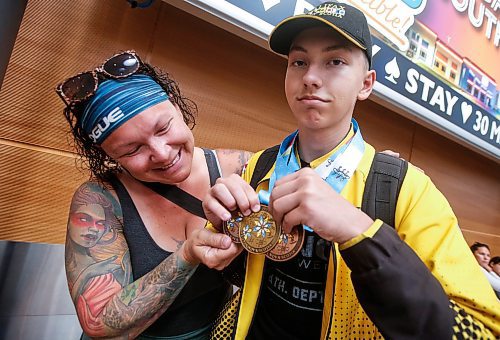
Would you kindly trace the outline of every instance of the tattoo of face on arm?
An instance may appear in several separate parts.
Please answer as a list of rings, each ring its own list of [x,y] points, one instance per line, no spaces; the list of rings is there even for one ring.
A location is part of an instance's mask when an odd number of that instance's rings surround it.
[[[123,271],[124,266],[120,264],[120,260],[124,258],[128,248],[123,245],[123,238],[118,236],[122,233],[121,216],[121,210],[117,209],[110,194],[106,195],[102,188],[94,183],[85,183],[75,193],[71,204],[68,222],[68,230],[66,244],[66,268],[69,284],[72,289],[72,296],[75,298],[81,294],[92,279],[111,272],[121,285],[129,284],[126,280],[127,276]]]
[[[86,183],[79,188],[73,198],[68,225],[68,234],[66,246],[66,266],[71,294],[84,332],[94,337],[135,337],[158,318],[173,302],[197,267],[186,262],[175,252],[162,261],[155,269],[133,282],[128,246],[123,235],[121,206],[115,200],[113,194],[96,184]],[[184,243],[178,240],[179,247]]]

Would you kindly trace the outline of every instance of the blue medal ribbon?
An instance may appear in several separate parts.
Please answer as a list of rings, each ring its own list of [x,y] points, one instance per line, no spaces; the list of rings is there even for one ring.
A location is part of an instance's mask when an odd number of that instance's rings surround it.
[[[314,169],[337,193],[341,192],[352,176],[360,161],[364,152],[364,142],[358,124],[354,118],[352,120],[354,135],[348,142],[343,145],[327,159]],[[271,193],[277,180],[291,173],[298,171],[301,167],[294,152],[294,147],[298,134],[298,130],[285,138],[280,146],[274,170],[270,177],[268,190],[261,190],[258,194],[259,199],[262,204],[268,205]],[[310,227],[304,225],[305,230],[312,231]]]

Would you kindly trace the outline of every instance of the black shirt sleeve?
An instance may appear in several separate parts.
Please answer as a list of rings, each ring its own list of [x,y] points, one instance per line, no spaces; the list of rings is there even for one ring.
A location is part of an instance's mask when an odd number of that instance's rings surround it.
[[[352,247],[341,251],[341,255],[351,270],[351,278],[359,301],[367,314],[386,339],[451,339],[453,333],[454,313],[450,306],[450,301],[438,280],[432,274],[414,251],[404,242],[400,238],[393,228],[384,223],[372,238],[367,238]]]

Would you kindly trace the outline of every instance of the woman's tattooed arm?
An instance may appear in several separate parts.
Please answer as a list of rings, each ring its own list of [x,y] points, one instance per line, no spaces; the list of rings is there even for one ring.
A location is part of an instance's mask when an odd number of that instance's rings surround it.
[[[80,322],[85,333],[91,337],[114,338],[132,338],[137,336],[152,323],[169,307],[196,269],[196,265],[188,264],[180,254],[180,250],[173,253],[150,272],[136,281],[132,281],[131,267],[127,244],[123,235],[122,225],[123,217],[120,205],[114,193],[96,183],[88,182],[81,186],[74,194],[69,214],[66,247],[66,270],[70,292],[74,302]]]
[[[196,267],[184,261],[177,253],[173,253],[152,271],[144,276],[140,279],[126,286],[108,302],[102,314],[102,320],[111,333],[117,331],[122,334],[126,334],[130,337],[134,337],[138,335],[160,316],[173,302],[184,286],[193,274]]]

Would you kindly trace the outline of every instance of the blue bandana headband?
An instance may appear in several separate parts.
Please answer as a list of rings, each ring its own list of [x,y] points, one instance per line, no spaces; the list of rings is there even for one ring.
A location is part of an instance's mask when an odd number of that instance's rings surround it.
[[[100,145],[110,134],[124,123],[146,109],[161,102],[168,100],[169,98],[163,88],[153,79],[149,76],[140,74],[136,74],[125,78],[117,79],[110,79],[101,83],[95,93],[85,108],[81,122],[81,126],[88,135],[96,144]]]

